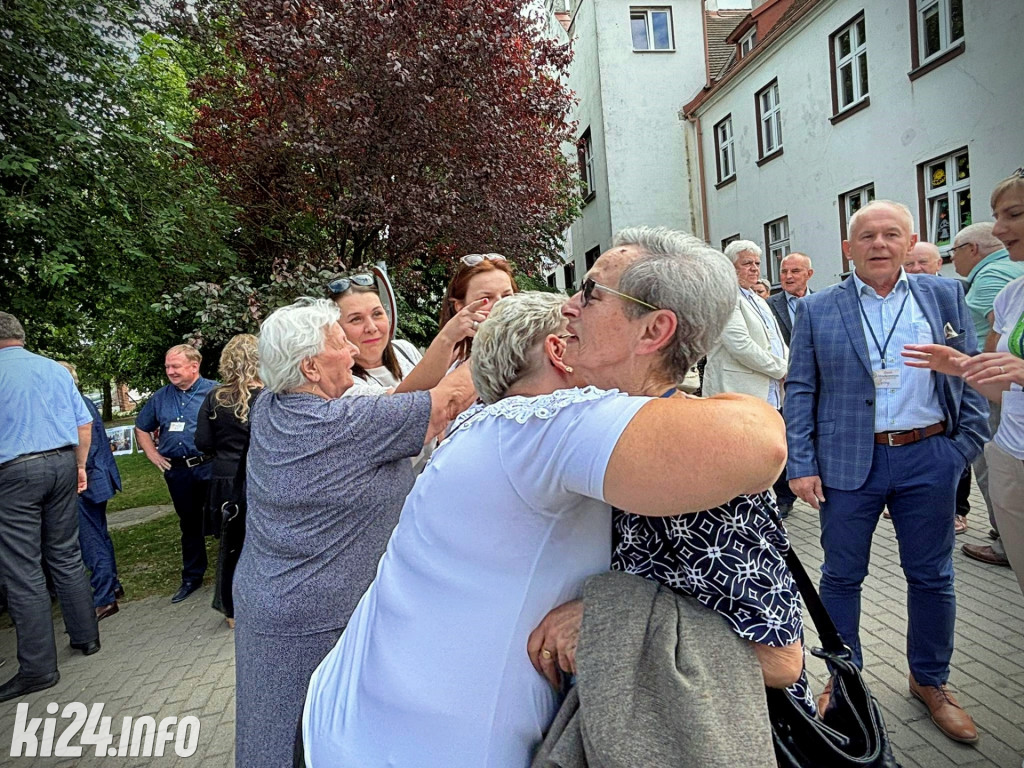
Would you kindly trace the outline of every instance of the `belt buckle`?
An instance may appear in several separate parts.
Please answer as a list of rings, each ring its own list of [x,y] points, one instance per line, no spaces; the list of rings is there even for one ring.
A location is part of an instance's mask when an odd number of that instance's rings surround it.
[[[202,457],[185,457],[185,464],[187,468],[193,468],[198,465],[202,463]]]
[[[907,434],[908,430],[903,430],[901,431],[890,432],[886,434],[887,443],[888,447],[901,447],[893,442],[893,438],[897,436],[902,436]]]

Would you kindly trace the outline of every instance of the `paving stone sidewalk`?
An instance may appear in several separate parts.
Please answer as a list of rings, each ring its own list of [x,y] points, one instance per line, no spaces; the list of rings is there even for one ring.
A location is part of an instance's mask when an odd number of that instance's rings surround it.
[[[0,765],[23,766],[202,766],[206,768],[228,768],[233,765],[234,711],[233,636],[220,615],[210,608],[210,585],[177,606],[164,597],[128,602],[117,615],[101,623],[102,651],[88,658],[70,650],[58,623],[60,682],[55,688],[0,705]],[[905,768],[1020,768],[1024,753],[1024,601],[1011,571],[971,561],[958,551],[962,542],[987,543],[988,525],[981,496],[975,490],[969,531],[959,537],[954,558],[957,575],[958,621],[951,685],[980,728],[982,740],[975,746],[959,745],[943,737],[930,722],[924,706],[908,696],[905,654],[905,586],[891,523],[881,520],[874,541],[872,571],[864,590],[862,632],[867,678],[884,711],[897,756]],[[122,717],[150,715],[158,722],[164,717],[194,715],[201,720],[198,749],[192,757],[95,757],[90,747],[81,758],[9,757],[18,701],[28,702],[30,717],[44,717],[48,702],[104,703],[104,715],[113,717],[114,746],[119,745]],[[795,547],[814,578],[821,562],[816,513],[799,503],[788,523]],[[9,660],[0,670],[0,680],[16,671],[14,631],[0,630],[0,655]],[[817,690],[824,678],[824,666],[808,655],[808,669]]]

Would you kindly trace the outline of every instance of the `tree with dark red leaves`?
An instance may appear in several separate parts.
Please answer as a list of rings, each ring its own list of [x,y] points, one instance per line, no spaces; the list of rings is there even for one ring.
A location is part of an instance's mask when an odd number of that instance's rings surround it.
[[[191,82],[199,113],[190,138],[203,161],[216,172],[224,196],[242,211],[239,249],[257,283],[284,275],[350,268],[383,258],[407,291],[414,290],[424,272],[445,273],[457,256],[474,251],[501,251],[526,272],[535,271],[542,256],[554,257],[560,249],[560,236],[577,212],[579,182],[562,149],[575,135],[568,116],[572,97],[564,82],[571,55],[569,47],[550,36],[543,18],[522,0],[239,0],[231,7],[198,6],[217,33],[218,65]]]

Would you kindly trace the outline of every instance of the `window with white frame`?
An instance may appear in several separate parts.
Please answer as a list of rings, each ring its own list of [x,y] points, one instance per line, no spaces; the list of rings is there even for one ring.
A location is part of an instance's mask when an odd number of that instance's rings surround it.
[[[790,253],[790,237],[788,221],[788,216],[784,216],[764,224],[767,256],[767,277],[772,284],[778,283],[780,278],[780,264],[782,259]]]
[[[721,241],[721,248],[723,252],[730,243],[740,239],[740,233],[737,233],[724,238]]]
[[[916,0],[916,28],[917,32],[915,65],[924,64],[946,52],[964,38],[963,0]]]
[[[866,31],[864,13],[859,16],[832,35],[832,50],[834,65],[832,76],[835,112],[840,112],[868,97],[868,77]]]
[[[870,183],[839,195],[840,225],[841,240],[848,240],[849,223],[853,215],[864,206],[875,199],[875,191],[874,184]],[[844,255],[844,272],[849,270],[849,259]]]
[[[778,81],[774,81],[765,88],[757,93],[758,132],[760,156],[763,158],[774,153],[782,148],[781,111],[779,97]]]
[[[585,199],[589,199],[594,194],[595,190],[594,158],[591,132],[588,127],[583,133],[577,144],[578,162],[581,181],[583,182],[583,194]]]
[[[972,223],[969,156],[967,148],[922,164],[921,169],[924,194],[924,212],[927,236],[922,238],[944,249],[950,246],[958,231]]]
[[[735,176],[736,169],[735,165],[731,114],[716,124],[714,130],[715,136],[718,182],[727,180]]]
[[[741,38],[738,44],[739,48],[739,56],[741,59],[747,55],[756,46],[756,27],[752,29]]]
[[[671,9],[667,7],[630,7],[630,24],[632,40],[633,51],[669,51],[674,49]]]

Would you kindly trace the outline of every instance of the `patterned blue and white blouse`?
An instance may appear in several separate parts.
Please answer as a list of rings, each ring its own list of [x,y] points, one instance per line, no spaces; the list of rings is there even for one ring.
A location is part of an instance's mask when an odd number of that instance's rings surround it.
[[[803,626],[799,591],[783,558],[790,545],[783,531],[776,526],[766,509],[776,503],[770,494],[764,493],[740,496],[717,508],[673,517],[648,517],[614,509],[612,568],[656,581],[679,592],[690,596],[722,615],[742,638],[774,647],[781,647],[802,640]],[[788,690],[813,712],[813,706],[806,674]]]

